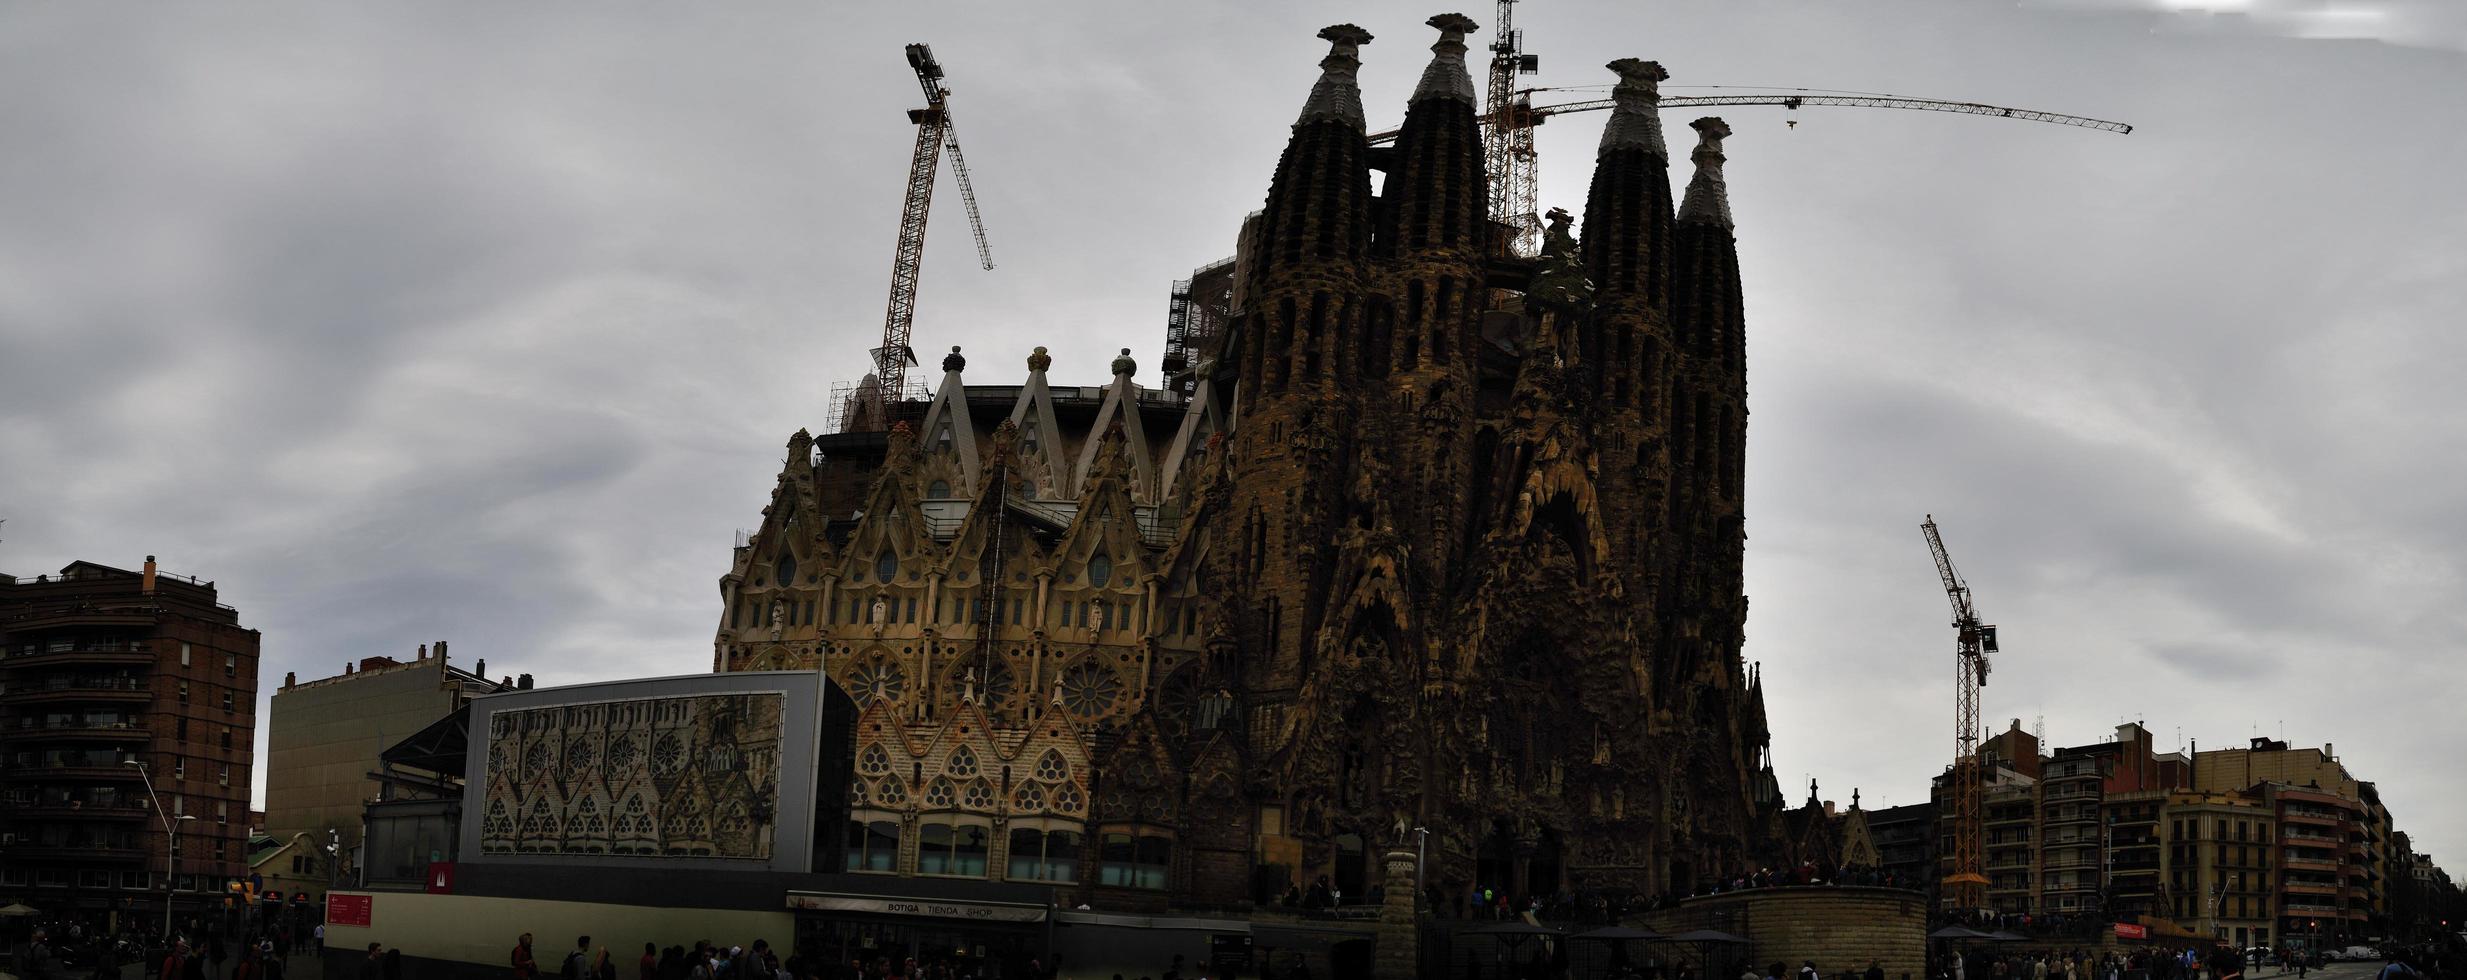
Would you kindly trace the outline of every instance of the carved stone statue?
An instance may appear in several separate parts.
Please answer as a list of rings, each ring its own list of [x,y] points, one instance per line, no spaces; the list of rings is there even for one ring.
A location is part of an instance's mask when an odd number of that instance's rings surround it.
[[[1527,302],[1542,307],[1573,311],[1591,305],[1594,287],[1586,275],[1582,258],[1570,229],[1572,218],[1564,209],[1552,208],[1545,217],[1549,224],[1527,294]]]

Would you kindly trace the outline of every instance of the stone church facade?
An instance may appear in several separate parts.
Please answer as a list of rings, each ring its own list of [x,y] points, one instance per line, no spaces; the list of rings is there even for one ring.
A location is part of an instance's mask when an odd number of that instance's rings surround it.
[[[844,865],[848,870],[1051,883],[1100,908],[1239,907],[1321,879],[1355,897],[1382,880],[1381,853],[1401,842],[1427,848],[1426,891],[1448,903],[1475,887],[1515,896],[1674,889],[1752,868],[1779,853],[1780,802],[1770,769],[1761,687],[1743,660],[1744,326],[1718,119],[1698,120],[1686,195],[1675,204],[1657,101],[1659,65],[1623,60],[1581,222],[1557,211],[1538,259],[1498,254],[1462,17],[1446,15],[1394,147],[1369,147],[1355,75],[1368,33],[1346,24],[1321,33],[1331,47],[1237,258],[1236,310],[1218,346],[1200,352],[1191,394],[1143,387],[1127,350],[1103,387],[1051,387],[1039,347],[1021,384],[969,385],[956,347],[930,400],[899,405],[890,432],[796,433],[763,518],[723,578],[715,670],[824,668],[860,705]]]

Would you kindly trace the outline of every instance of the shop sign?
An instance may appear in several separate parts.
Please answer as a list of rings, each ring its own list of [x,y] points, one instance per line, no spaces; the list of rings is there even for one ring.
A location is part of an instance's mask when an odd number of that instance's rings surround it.
[[[2114,927],[2116,935],[2123,939],[2148,939],[2148,931],[2146,926],[2127,923],[2116,923]]]
[[[1210,936],[1210,966],[1229,975],[1234,971],[1246,969],[1250,966],[1252,957],[1252,937],[1247,934],[1218,934]]]
[[[1048,912],[1044,907],[982,904],[939,900],[832,894],[792,893],[787,896],[787,907],[795,910],[867,913],[987,922],[1043,922]]]
[[[371,895],[332,893],[327,896],[327,920],[329,924],[339,926],[367,927],[371,925],[373,900]]]

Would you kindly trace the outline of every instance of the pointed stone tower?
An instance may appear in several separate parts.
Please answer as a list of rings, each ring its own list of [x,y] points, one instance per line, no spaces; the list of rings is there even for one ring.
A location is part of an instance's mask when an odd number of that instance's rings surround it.
[[[1326,486],[1350,448],[1341,441],[1355,390],[1338,366],[1362,322],[1372,208],[1363,116],[1357,83],[1358,51],[1372,36],[1357,26],[1341,23],[1318,33],[1331,46],[1277,166],[1263,211],[1239,356],[1242,419],[1233,450],[1246,472],[1228,501],[1218,573],[1223,584],[1239,591],[1236,628],[1251,649],[1275,652],[1248,665],[1252,685],[1286,691],[1297,684],[1310,658],[1312,597],[1324,592],[1327,571],[1320,550],[1300,544],[1323,536],[1334,504]]]

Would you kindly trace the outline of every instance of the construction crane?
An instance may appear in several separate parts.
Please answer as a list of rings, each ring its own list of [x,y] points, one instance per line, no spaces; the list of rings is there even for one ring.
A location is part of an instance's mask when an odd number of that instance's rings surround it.
[[[888,305],[881,345],[872,351],[879,404],[875,412],[851,411],[845,416],[847,428],[887,428],[893,407],[906,395],[906,369],[917,363],[910,341],[925,235],[939,158],[947,151],[975,239],[979,260],[985,270],[994,268],[973,189],[948,104],[949,91],[941,84],[945,73],[926,44],[908,44],[905,53],[926,98],[926,108],[909,110],[908,116],[917,131],[892,272]]]
[[[1987,880],[1982,873],[1982,782],[1978,748],[1982,733],[1980,723],[1980,691],[1990,674],[1990,655],[1998,651],[1995,626],[1980,624],[1970,590],[1953,565],[1931,514],[1921,526],[1952,608],[1957,639],[1956,666],[1956,753],[1951,778],[1954,871],[1943,879],[1943,896],[1950,907],[1959,910],[1984,908]]]
[[[1532,111],[1529,94],[1521,93],[1515,87],[1516,76],[1538,72],[1538,56],[1523,53],[1520,32],[1513,27],[1513,9],[1517,0],[1499,0],[1487,83],[1485,125],[1485,166],[1488,176],[1489,214],[1513,229],[1500,243],[1518,255],[1533,255],[1538,249],[1541,222],[1536,212],[1536,154],[1532,129],[1539,122],[1528,114]],[[1385,141],[1373,136],[1374,144]]]
[[[1494,42],[1486,109],[1480,120],[1485,129],[1485,165],[1490,179],[1489,200],[1492,218],[1512,228],[1505,245],[1515,254],[1529,256],[1537,252],[1541,223],[1536,213],[1538,160],[1532,130],[1554,116],[1613,108],[1614,100],[1599,99],[1533,106],[1532,95],[1550,88],[1513,89],[1513,75],[1538,70],[1538,58],[1522,53],[1522,32],[1510,28],[1511,9],[1516,0],[1500,0],[1500,38]],[[1810,106],[1882,108],[1988,116],[2130,134],[2134,128],[2129,124],[2068,114],[1967,102],[1871,93],[1827,93],[1797,88],[1771,91],[1664,97],[1657,102],[1661,108],[1712,106],[1778,106],[1791,111]],[[1367,141],[1374,146],[1393,143],[1400,131],[1388,130],[1370,134]]]

